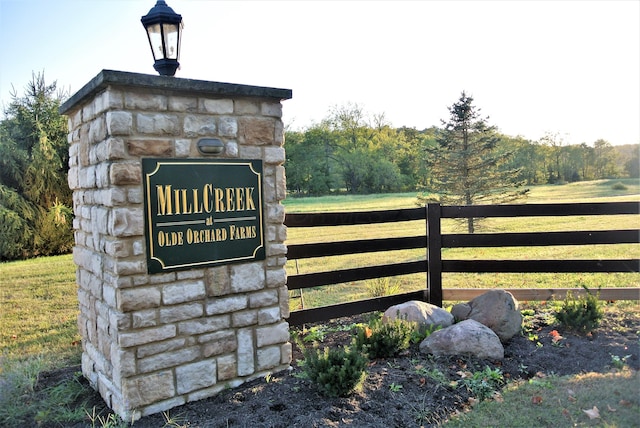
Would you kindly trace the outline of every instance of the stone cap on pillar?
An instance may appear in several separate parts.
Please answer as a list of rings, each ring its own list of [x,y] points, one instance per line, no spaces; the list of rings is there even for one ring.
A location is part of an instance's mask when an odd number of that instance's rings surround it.
[[[77,104],[101,91],[111,85],[188,92],[198,93],[203,95],[226,96],[242,96],[286,100],[292,98],[292,90],[276,88],[217,82],[144,74],[110,70],[103,70],[59,107],[60,114],[65,114],[74,108]]]

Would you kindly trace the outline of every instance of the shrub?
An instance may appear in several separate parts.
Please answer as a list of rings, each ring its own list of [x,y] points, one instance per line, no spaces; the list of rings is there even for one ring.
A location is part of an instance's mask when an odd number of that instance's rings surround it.
[[[370,297],[381,297],[389,295],[399,294],[401,290],[400,285],[395,281],[392,282],[390,277],[385,277],[383,278],[377,278],[367,282],[367,289]]]
[[[560,324],[570,329],[585,332],[589,332],[598,327],[603,316],[603,310],[598,298],[599,294],[593,294],[587,287],[582,285],[586,292],[585,295],[574,298],[572,293],[568,291],[560,309],[556,312],[555,317]]]
[[[382,358],[391,357],[395,355],[400,351],[408,348],[415,331],[415,324],[402,319],[389,320],[383,323],[380,319],[371,322],[369,326],[361,327],[358,332],[356,339],[356,347],[371,358]]]
[[[626,190],[629,188],[621,182],[618,182],[614,184],[613,183],[612,188],[614,190]]]
[[[361,388],[366,376],[365,369],[367,365],[367,358],[357,350],[348,347],[340,348],[329,348],[325,347],[323,352],[316,348],[309,348],[304,351],[305,362],[304,367],[305,374],[315,383],[322,394],[329,397],[344,397]]]

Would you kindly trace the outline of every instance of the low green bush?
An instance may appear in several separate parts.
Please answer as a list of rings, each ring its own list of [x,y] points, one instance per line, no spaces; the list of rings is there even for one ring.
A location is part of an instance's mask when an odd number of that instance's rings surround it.
[[[356,348],[367,354],[371,358],[386,358],[394,356],[399,352],[408,348],[415,331],[415,324],[402,319],[389,320],[384,322],[378,319],[373,321],[367,326],[361,327],[358,332],[355,342]]]
[[[306,349],[304,353],[305,360],[304,365],[304,371],[308,378],[315,383],[321,393],[326,396],[331,397],[345,397],[362,387],[366,376],[366,368],[368,361],[366,357],[356,349],[347,347],[341,348],[326,348],[322,351],[315,347]]]
[[[555,315],[558,322],[566,328],[582,332],[590,332],[599,326],[604,314],[599,298],[599,293],[594,294],[583,284],[586,294],[575,298],[569,290],[560,308]]]

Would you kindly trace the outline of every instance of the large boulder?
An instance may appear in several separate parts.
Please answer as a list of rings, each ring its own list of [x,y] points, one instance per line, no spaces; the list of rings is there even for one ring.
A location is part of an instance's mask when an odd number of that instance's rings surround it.
[[[518,303],[511,293],[504,290],[492,290],[473,299],[467,303],[458,304],[453,307],[451,312],[456,321],[471,319],[477,321],[493,330],[504,344],[506,342],[521,331],[522,319],[522,315],[518,308]]]
[[[504,348],[498,336],[489,328],[478,322],[473,320],[466,320],[440,330],[434,332],[421,342],[419,346],[420,352],[428,354],[441,355],[473,355],[479,358],[488,359],[500,359],[504,358]]]
[[[454,321],[453,315],[449,312],[437,306],[424,302],[415,300],[392,306],[385,311],[383,315],[383,322],[386,320],[393,320],[398,318],[417,323],[419,328],[428,329],[435,326],[446,327],[452,325]]]

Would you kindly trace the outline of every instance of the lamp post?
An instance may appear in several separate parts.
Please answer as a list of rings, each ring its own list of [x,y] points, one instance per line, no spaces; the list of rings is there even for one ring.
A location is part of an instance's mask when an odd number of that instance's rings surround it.
[[[182,27],[182,17],[166,4],[164,0],[158,0],[154,7],[148,13],[140,19],[145,28],[154,59],[154,68],[160,75],[167,76],[174,76],[179,64],[178,60],[179,58]]]

